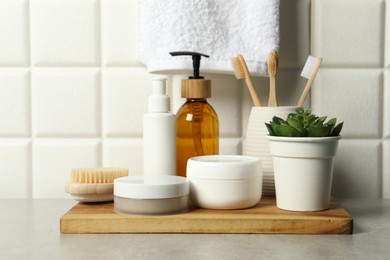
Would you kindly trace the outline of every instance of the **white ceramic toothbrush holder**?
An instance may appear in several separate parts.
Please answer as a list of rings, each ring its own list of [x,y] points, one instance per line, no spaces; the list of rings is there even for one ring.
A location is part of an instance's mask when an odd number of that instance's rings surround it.
[[[263,168],[263,178],[262,187],[263,195],[275,196],[275,188],[273,164],[272,155],[271,157],[268,140],[265,138],[269,134],[266,128],[265,124],[272,120],[273,116],[277,116],[284,119],[291,113],[295,112],[297,107],[293,106],[282,106],[278,107],[252,107],[249,117],[245,138],[243,141],[243,155],[258,157],[261,161]]]

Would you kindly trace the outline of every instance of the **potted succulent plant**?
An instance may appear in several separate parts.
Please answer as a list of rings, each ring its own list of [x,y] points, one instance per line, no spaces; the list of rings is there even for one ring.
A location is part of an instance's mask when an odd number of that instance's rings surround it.
[[[269,134],[266,138],[269,140],[270,150],[273,159],[277,207],[287,210],[298,211],[314,211],[325,210],[329,208],[334,160],[340,138],[340,133],[344,123],[337,124],[337,120],[334,118],[326,122],[327,116],[318,117],[309,110],[298,108],[295,113],[290,114],[284,119],[274,116],[272,120],[266,124]]]

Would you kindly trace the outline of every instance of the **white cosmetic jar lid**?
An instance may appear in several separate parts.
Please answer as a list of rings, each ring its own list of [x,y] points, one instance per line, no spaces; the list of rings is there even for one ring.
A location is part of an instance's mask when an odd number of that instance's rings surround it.
[[[213,209],[238,209],[251,207],[257,204],[261,198],[262,190],[262,170],[259,158],[249,156],[235,155],[212,155],[210,156],[202,156],[190,158],[187,164],[187,177],[190,182],[190,194],[192,202],[199,207]]]
[[[155,175],[145,176],[131,176],[114,179],[114,201],[115,211],[119,213],[136,214],[171,214],[188,211],[189,181],[184,177],[165,175]]]

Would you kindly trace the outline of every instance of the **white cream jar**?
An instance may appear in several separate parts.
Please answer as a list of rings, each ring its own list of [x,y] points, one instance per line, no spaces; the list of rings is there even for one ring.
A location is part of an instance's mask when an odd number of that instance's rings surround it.
[[[237,155],[212,155],[210,156],[202,156],[190,158],[187,164],[187,177],[190,182],[190,193],[191,201],[197,206],[210,209],[239,209],[251,207],[257,204],[261,198],[262,190],[262,172],[260,160],[254,157]]]
[[[115,212],[127,214],[140,214],[153,215],[174,214],[188,211],[189,191],[189,183],[187,179],[183,177],[164,175],[149,176],[131,176],[114,179],[114,204]]]

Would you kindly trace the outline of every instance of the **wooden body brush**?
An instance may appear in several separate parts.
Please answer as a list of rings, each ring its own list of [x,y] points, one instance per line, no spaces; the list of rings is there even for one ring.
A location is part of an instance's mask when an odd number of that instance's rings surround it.
[[[261,104],[258,95],[257,95],[248,69],[245,60],[242,55],[238,55],[236,58],[232,59],[232,63],[235,75],[237,79],[245,79],[246,84],[248,88],[252,99],[254,104],[254,106],[258,107],[262,105]]]
[[[65,184],[65,191],[71,194],[73,199],[82,202],[94,202],[113,201],[113,183],[116,178],[128,176],[128,169],[124,168],[82,168],[78,169],[73,169],[71,173],[71,181]]]

